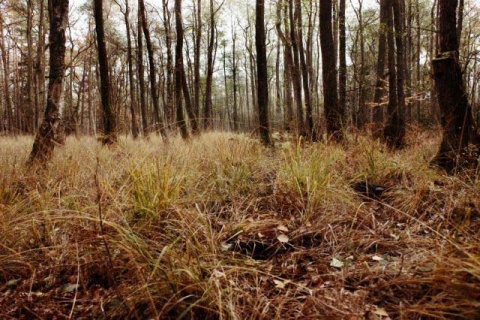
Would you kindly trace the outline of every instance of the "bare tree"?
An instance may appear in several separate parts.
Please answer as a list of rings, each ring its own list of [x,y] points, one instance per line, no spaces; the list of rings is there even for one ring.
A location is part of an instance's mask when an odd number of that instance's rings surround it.
[[[338,84],[335,57],[334,52],[335,52],[332,27],[332,0],[320,0],[320,35],[322,58],[323,86],[324,90],[324,105],[326,118],[327,134],[336,142],[343,140],[343,129],[342,131],[345,110],[340,108],[338,102]]]
[[[96,28],[98,53],[101,87],[100,87],[102,106],[104,136],[102,140],[102,144],[110,144],[116,142],[117,139],[116,134],[116,116],[111,105],[111,97],[110,82],[108,62],[107,51],[105,39],[103,16],[103,0],[94,0],[94,13]]]
[[[182,0],[175,0],[175,14],[176,32],[175,63],[175,102],[176,110],[177,124],[180,130],[181,135],[183,139],[187,139],[189,136],[184,116],[183,110],[182,99],[182,95],[183,85],[187,83],[183,81],[184,74],[183,57],[183,39],[184,35],[182,21]],[[186,91],[188,92],[188,88]]]
[[[255,36],[255,40],[257,59],[257,95],[258,103],[259,125],[260,137],[263,144],[268,145],[271,143],[270,137],[268,113],[268,77],[267,62],[266,45],[265,22],[265,5],[264,0],[257,0],[256,3]]]
[[[30,165],[36,162],[47,162],[52,156],[57,137],[57,132],[60,121],[59,105],[63,89],[63,81],[65,70],[65,54],[66,50],[65,41],[66,41],[65,32],[68,16],[69,0],[51,0],[51,5],[49,6],[50,20],[50,31],[49,40],[50,66],[47,103],[44,114],[44,117],[35,139],[29,161]]]
[[[155,122],[155,129],[159,131],[164,139],[167,139],[166,129],[164,125],[163,117],[160,113],[160,106],[156,82],[156,77],[155,62],[152,41],[151,43],[150,31],[147,24],[146,8],[145,7],[144,0],[139,0],[138,3],[139,7],[138,9],[141,15],[141,20],[143,33],[145,37],[146,44],[149,63],[150,92],[152,98]]]

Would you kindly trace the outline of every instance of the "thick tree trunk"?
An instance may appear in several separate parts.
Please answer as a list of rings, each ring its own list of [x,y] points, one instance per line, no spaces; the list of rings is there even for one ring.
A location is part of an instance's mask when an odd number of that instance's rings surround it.
[[[440,49],[441,53],[436,58],[432,60],[432,64],[435,82],[435,87],[439,102],[441,113],[443,137],[438,153],[432,161],[432,164],[438,165],[449,173],[452,173],[467,165],[469,161],[465,152],[468,145],[472,122],[471,108],[468,102],[463,82],[461,68],[459,63],[458,44],[456,24],[456,12],[458,0],[439,0],[440,18]]]
[[[43,120],[35,139],[29,161],[30,165],[36,162],[47,162],[52,156],[57,137],[57,129],[60,121],[59,106],[60,101],[63,90],[63,81],[65,70],[65,54],[66,50],[65,41],[65,32],[68,16],[69,0],[51,0],[50,13],[50,31],[49,40],[50,64],[49,79],[47,103]]]
[[[268,113],[268,78],[267,61],[266,46],[265,23],[264,13],[265,7],[264,0],[257,0],[256,3],[255,37],[257,60],[257,95],[258,103],[259,125],[260,137],[263,144],[268,145],[271,143],[270,137]]]
[[[334,141],[338,142],[343,140],[343,131],[344,109],[339,108],[338,99],[338,93],[336,65],[334,54],[335,49],[334,45],[332,29],[332,0],[320,0],[320,35],[322,58],[323,85],[324,91],[324,105],[326,118],[327,132],[328,136]]]
[[[110,144],[116,142],[117,139],[116,134],[116,117],[113,109],[111,103],[110,80],[109,73],[107,52],[105,38],[103,20],[103,0],[94,0],[94,12],[96,28],[99,64],[100,70],[101,94],[104,136],[102,140],[102,144]]]

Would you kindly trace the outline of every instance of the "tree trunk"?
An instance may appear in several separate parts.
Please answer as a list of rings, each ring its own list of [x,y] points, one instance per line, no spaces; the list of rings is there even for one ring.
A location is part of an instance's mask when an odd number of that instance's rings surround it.
[[[143,39],[142,34],[143,16],[140,11],[138,11],[137,20],[137,38],[137,63],[138,79],[139,89],[140,107],[143,132],[144,137],[147,137],[149,132],[147,112],[147,107],[145,91],[144,67],[143,60]]]
[[[27,31],[26,29],[27,51],[28,51],[25,57],[26,61],[27,70],[26,89],[27,93],[26,120],[26,126],[25,128],[27,133],[31,134],[35,132],[37,125],[37,120],[35,117],[38,112],[36,113],[37,107],[34,103],[34,95],[33,58],[33,33],[32,35],[33,27],[33,15],[34,7],[33,0],[28,0],[27,3]]]
[[[324,90],[324,104],[326,119],[327,133],[332,140],[338,142],[343,140],[343,131],[344,109],[341,109],[338,104],[337,79],[336,64],[334,56],[334,50],[335,52],[332,30],[332,0],[320,0],[320,35],[322,58],[323,86]]]
[[[10,88],[9,83],[9,76],[10,70],[8,61],[7,56],[7,49],[5,46],[5,40],[3,28],[4,23],[2,14],[0,16],[0,48],[2,60],[4,81],[3,80],[4,90],[4,96],[6,112],[5,113],[6,117],[5,121],[6,121],[6,129],[9,133],[13,132],[14,127],[13,123],[14,121]]]
[[[459,62],[457,31],[456,26],[456,12],[458,0],[439,0],[440,20],[440,53],[432,62],[436,91],[438,98],[441,112],[443,137],[440,147],[432,163],[441,167],[449,173],[453,173],[468,164],[465,150],[468,146],[472,123],[471,108],[467,100],[467,96],[464,87],[461,69]]]
[[[65,41],[66,41],[65,34],[66,25],[68,17],[69,0],[51,0],[50,11],[50,31],[49,40],[50,64],[49,79],[47,103],[43,120],[35,139],[29,161],[30,165],[36,162],[47,162],[52,156],[57,137],[57,130],[60,120],[59,105],[63,89],[63,81],[65,70],[65,54],[66,50]]]
[[[167,96],[165,108],[168,125],[170,128],[170,125],[174,124],[175,117],[174,96],[174,84],[173,80],[175,70],[174,69],[174,65],[172,50],[171,22],[170,13],[168,7],[168,0],[162,0],[163,6],[163,11],[165,35],[165,40],[167,57],[166,76],[166,84],[167,90],[166,94]]]
[[[201,48],[202,26],[203,26],[201,14],[201,4],[202,0],[197,0],[196,23],[195,34],[194,57],[194,109],[195,117],[199,120],[200,112],[200,54]]]
[[[295,9],[297,17],[297,28],[296,39],[298,39],[298,52],[300,60],[300,67],[302,78],[305,106],[306,124],[306,128],[307,138],[313,141],[317,140],[316,134],[314,131],[313,114],[311,97],[310,92],[310,82],[309,75],[308,71],[311,66],[307,65],[306,59],[305,55],[306,55],[303,43],[303,32],[302,25],[303,27],[302,19],[301,0],[295,0]]]
[[[184,74],[183,57],[183,41],[184,33],[183,31],[181,6],[182,6],[181,0],[175,0],[175,6],[174,8],[175,12],[176,34],[175,61],[175,100],[176,112],[177,124],[180,130],[181,135],[183,139],[188,139],[189,136],[185,120],[183,111],[182,98],[182,91],[184,82],[183,81]],[[188,92],[188,88],[186,91]]]
[[[387,111],[388,115],[387,122],[384,132],[384,136],[387,143],[391,148],[396,145],[396,135],[395,124],[397,123],[398,111],[396,70],[395,59],[395,48],[394,29],[392,1],[397,1],[395,0],[386,0],[389,2],[387,8],[387,28],[388,66],[389,90],[389,98]]]
[[[204,130],[210,130],[212,126],[212,116],[213,118],[212,106],[213,102],[212,97],[213,75],[214,61],[215,35],[215,18],[214,1],[210,0],[210,7],[209,30],[208,42],[207,55],[207,71],[206,86],[204,108],[204,114],[203,112],[204,120]]]
[[[111,105],[110,79],[109,74],[107,50],[105,40],[103,17],[103,0],[94,0],[94,12],[97,37],[98,55],[100,72],[101,88],[100,90],[101,94],[104,136],[102,140],[102,144],[110,144],[115,143],[117,139],[116,134],[116,117]]]
[[[294,13],[294,5],[291,1],[288,6],[288,12],[290,27],[290,38],[293,62],[291,72],[293,84],[294,98],[296,106],[297,122],[297,133],[301,136],[306,136],[306,132],[302,99],[302,85],[300,60],[299,55],[298,42],[295,22],[298,17],[298,13]]]
[[[136,105],[137,103],[135,85],[134,80],[133,63],[133,59],[131,39],[131,34],[129,17],[130,11],[128,0],[125,0],[125,6],[124,19],[126,28],[127,42],[127,57],[129,82],[130,98],[131,127],[132,135],[134,139],[138,137],[139,133],[136,114]]]
[[[257,58],[257,95],[258,103],[259,123],[260,137],[263,144],[268,145],[271,143],[270,138],[268,111],[268,78],[267,61],[266,46],[265,23],[264,13],[265,7],[264,0],[257,0],[256,3],[255,37],[255,41]]]
[[[377,78],[375,86],[374,98],[373,121],[377,123],[383,123],[384,119],[384,109],[381,103],[382,98],[384,94],[385,89],[385,82],[386,74],[385,76],[386,46],[386,41],[388,9],[388,0],[380,0],[380,12],[379,33],[378,52],[376,68],[376,78]]]
[[[139,9],[138,9],[142,16],[142,27],[145,38],[149,63],[150,92],[152,97],[153,106],[155,122],[155,130],[160,132],[163,139],[167,139],[166,129],[164,124],[163,117],[160,113],[160,107],[158,94],[156,82],[156,73],[154,58],[153,46],[151,41],[150,32],[148,28],[146,17],[146,11],[144,3],[144,0],[139,0]]]
[[[346,33],[345,10],[345,0],[340,0],[339,7],[339,108],[346,111],[346,100],[347,78],[346,52]]]
[[[237,93],[238,89],[237,84],[237,70],[236,47],[236,34],[237,33],[233,32],[232,43],[232,67],[233,89],[233,100],[234,98],[233,105],[233,128],[234,132],[238,132],[239,128],[238,108],[238,104],[237,99],[238,101]]]

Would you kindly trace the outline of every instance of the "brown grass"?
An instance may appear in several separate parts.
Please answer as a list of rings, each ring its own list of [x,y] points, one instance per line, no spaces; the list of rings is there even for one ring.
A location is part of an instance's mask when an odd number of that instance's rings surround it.
[[[410,147],[400,152],[390,153],[380,144],[362,137],[343,146],[287,142],[269,150],[246,136],[212,132],[188,142],[173,139],[167,146],[154,137],[147,141],[122,138],[116,147],[103,148],[92,138],[69,138],[65,147],[56,149],[54,160],[47,168],[29,169],[24,166],[32,143],[31,137],[1,138],[0,143],[0,283],[0,319],[91,319],[160,318],[215,319],[364,319],[404,319],[447,318],[480,319],[480,242],[478,237],[480,222],[480,185],[478,172],[467,172],[454,178],[427,167],[439,141],[430,132],[416,132],[408,137]],[[357,195],[350,186],[361,179],[387,188],[380,200],[370,200]]]

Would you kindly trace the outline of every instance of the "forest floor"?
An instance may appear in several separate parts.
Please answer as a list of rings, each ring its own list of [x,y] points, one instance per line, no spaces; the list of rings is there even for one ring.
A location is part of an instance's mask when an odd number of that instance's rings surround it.
[[[115,147],[104,148],[93,138],[68,138],[65,146],[56,148],[53,161],[45,168],[27,168],[25,164],[32,144],[32,137],[0,138],[0,319],[389,319],[418,319],[439,318],[480,319],[480,175],[478,171],[467,172],[451,177],[427,166],[439,144],[438,133],[414,131],[408,134],[408,148],[391,153],[381,144],[365,137],[351,138],[345,145],[305,144],[280,139],[274,148],[266,148],[247,136],[212,132],[186,142],[175,138],[166,145],[157,137],[136,141],[123,137]]]

